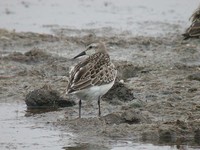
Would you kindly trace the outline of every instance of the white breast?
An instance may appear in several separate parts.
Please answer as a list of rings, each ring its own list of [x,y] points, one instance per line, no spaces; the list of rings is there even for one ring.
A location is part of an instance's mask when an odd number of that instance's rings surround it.
[[[77,95],[78,98],[84,100],[97,100],[99,96],[102,96],[107,93],[107,92],[113,85],[115,81],[112,81],[111,83],[99,86],[95,86],[82,90],[73,92],[73,94]]]

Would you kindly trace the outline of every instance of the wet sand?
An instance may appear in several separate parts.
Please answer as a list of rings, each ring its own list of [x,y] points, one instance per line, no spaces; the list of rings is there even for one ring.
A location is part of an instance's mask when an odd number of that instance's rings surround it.
[[[146,31],[140,35],[130,31],[118,30],[113,27],[105,27],[93,28],[89,26],[87,29],[68,28],[61,26],[56,26],[56,28],[51,28],[51,33],[21,32],[3,29],[0,29],[0,81],[1,127],[0,131],[4,137],[0,142],[1,149],[31,149],[35,148],[44,149],[123,149],[139,149],[143,148],[154,149],[199,149],[200,133],[200,99],[200,77],[199,70],[200,64],[199,39],[184,41],[182,40],[181,33],[185,26],[173,21],[169,23],[164,19],[162,23],[168,32],[155,33]],[[83,102],[82,114],[83,118],[77,120],[78,114],[78,105],[70,107],[60,108],[50,111],[30,111],[26,109],[25,99],[28,93],[34,90],[47,86],[54,90],[59,92],[62,97],[78,102],[76,97],[69,97],[65,95],[65,91],[71,66],[84,59],[72,60],[71,58],[84,49],[84,47],[94,41],[101,41],[105,42],[108,48],[111,58],[117,67],[118,71],[118,78],[114,88],[107,93],[103,98],[102,105],[102,118],[97,118],[97,102],[91,103]],[[113,3],[103,3],[111,7]],[[157,21],[151,23],[157,27]],[[28,9],[34,4],[30,3]],[[177,10],[171,13],[176,14]]]

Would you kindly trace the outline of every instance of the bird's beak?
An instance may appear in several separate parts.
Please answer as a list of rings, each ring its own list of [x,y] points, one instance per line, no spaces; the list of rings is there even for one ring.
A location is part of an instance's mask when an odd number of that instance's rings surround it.
[[[75,59],[81,56],[86,55],[86,52],[84,51],[82,52],[73,58],[74,59]]]

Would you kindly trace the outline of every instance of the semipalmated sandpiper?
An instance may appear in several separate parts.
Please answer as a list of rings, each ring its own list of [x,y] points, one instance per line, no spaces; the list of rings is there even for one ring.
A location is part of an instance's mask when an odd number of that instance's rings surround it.
[[[73,58],[75,59],[79,57],[84,55],[88,55],[90,57],[88,57],[84,60],[83,61],[78,63],[72,70],[71,68],[70,74],[69,81],[67,89],[67,94],[74,94],[80,99],[79,102],[79,118],[81,118],[81,104],[82,104],[81,100],[98,100],[98,107],[99,111],[98,113],[99,117],[101,115],[100,102],[101,96],[102,96],[107,93],[107,92],[113,85],[115,81],[117,73],[117,71],[114,65],[110,60],[110,58],[109,54],[108,54],[105,46],[104,43],[98,42],[100,43],[93,43],[88,46],[85,51],[82,52]]]

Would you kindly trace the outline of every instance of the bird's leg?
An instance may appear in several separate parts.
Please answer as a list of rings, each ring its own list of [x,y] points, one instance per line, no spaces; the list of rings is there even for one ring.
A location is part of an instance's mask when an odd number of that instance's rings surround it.
[[[98,99],[98,108],[99,110],[98,115],[100,118],[101,114],[101,110],[100,105],[101,96],[99,96]]]
[[[82,103],[80,98],[79,103],[79,118],[81,118],[81,105]]]

